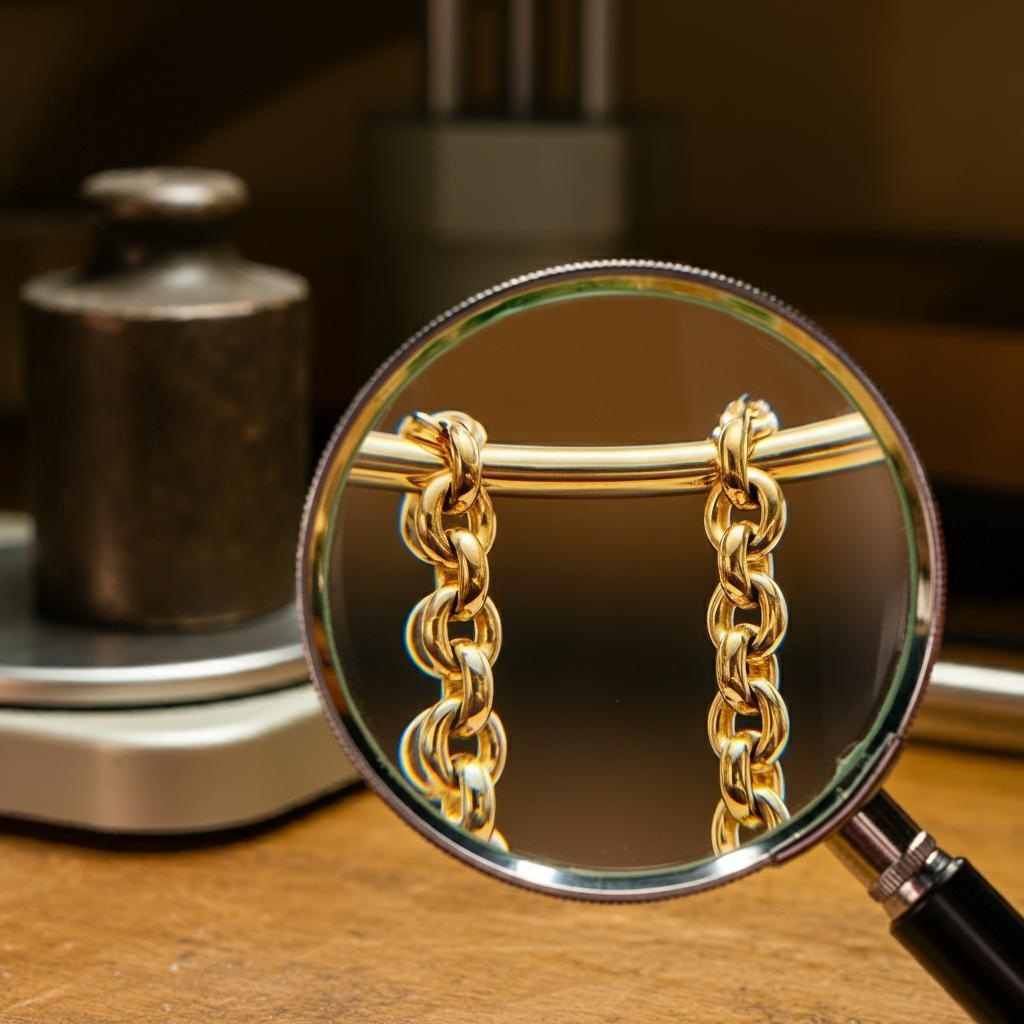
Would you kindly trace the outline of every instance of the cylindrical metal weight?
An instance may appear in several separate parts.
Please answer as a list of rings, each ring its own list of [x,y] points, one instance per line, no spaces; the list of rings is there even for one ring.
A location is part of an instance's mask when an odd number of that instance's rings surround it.
[[[307,469],[308,420],[307,285],[296,275],[242,260],[228,238],[229,220],[248,200],[244,183],[218,170],[156,169],[103,172],[85,181],[82,195],[98,210],[101,220],[95,257],[88,267],[33,278],[24,288],[33,508],[36,524],[35,579],[40,607],[47,613],[98,623],[182,627],[229,622],[282,605],[291,598],[293,552]]]

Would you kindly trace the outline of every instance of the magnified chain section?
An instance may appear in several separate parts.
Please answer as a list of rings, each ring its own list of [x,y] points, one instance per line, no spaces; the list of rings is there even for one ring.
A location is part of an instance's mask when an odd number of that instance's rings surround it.
[[[501,647],[501,621],[489,593],[488,554],[495,540],[496,522],[492,500],[482,485],[481,449],[487,440],[483,426],[462,412],[446,411],[433,414],[416,413],[402,421],[399,433],[440,458],[445,468],[417,481],[418,489],[404,497],[401,512],[401,535],[411,553],[434,568],[435,588],[414,607],[406,625],[406,645],[411,659],[424,673],[440,681],[439,700],[416,716],[404,731],[398,749],[403,774],[420,793],[437,805],[448,821],[506,851],[508,843],[495,827],[495,788],[506,761],[506,738],[500,718],[492,709],[494,692],[492,668]]]
[[[780,486],[771,475],[749,464],[757,443],[778,430],[778,419],[767,402],[741,397],[727,406],[712,437],[716,442],[716,479],[707,498],[704,521],[707,537],[716,551],[719,580],[709,604],[707,626],[716,653],[715,666],[718,691],[709,710],[708,733],[711,746],[720,761],[721,798],[712,818],[712,843],[716,854],[731,851],[743,842],[742,829],[754,834],[773,828],[790,816],[785,803],[785,785],[780,759],[788,743],[790,728],[788,712],[781,694],[777,652],[785,637],[789,620],[786,601],[774,577],[773,551],[786,529],[787,507]],[[759,518],[732,518],[737,511],[756,511]],[[737,621],[737,612],[748,613],[744,621]]]

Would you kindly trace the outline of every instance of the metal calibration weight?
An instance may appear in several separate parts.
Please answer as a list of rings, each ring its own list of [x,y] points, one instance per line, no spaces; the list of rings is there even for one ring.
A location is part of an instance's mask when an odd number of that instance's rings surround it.
[[[81,193],[101,216],[95,256],[86,268],[50,273],[30,281],[24,290],[30,411],[32,498],[36,535],[34,575],[39,608],[47,614],[90,623],[182,628],[229,623],[285,604],[291,599],[293,552],[307,470],[308,420],[307,285],[298,275],[243,260],[229,238],[230,219],[248,202],[245,184],[232,174],[213,170],[157,168],[102,172],[86,180]]]

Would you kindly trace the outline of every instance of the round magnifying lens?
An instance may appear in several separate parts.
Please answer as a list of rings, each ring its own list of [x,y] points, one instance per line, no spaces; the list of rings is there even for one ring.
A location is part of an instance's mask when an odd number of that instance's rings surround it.
[[[300,598],[312,671],[338,736],[367,780],[407,821],[452,853],[502,878],[560,895],[636,900],[702,889],[794,855],[841,824],[875,790],[890,765],[923,688],[941,612],[938,529],[922,471],[897,421],[872,385],[818,328],[764,293],[713,274],[675,266],[630,262],[569,266],[519,279],[476,297],[429,325],[386,364],[349,409],[328,446],[311,492],[300,553]]]

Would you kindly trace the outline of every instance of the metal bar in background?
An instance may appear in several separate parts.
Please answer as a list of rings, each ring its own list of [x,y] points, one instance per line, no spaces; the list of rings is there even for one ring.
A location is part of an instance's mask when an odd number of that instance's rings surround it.
[[[972,659],[985,657],[974,650],[946,650],[933,670],[924,701],[912,727],[911,738],[936,742],[1024,753],[1024,660],[1019,664],[983,664]]]
[[[428,0],[427,7],[425,75],[426,106],[428,114],[435,117],[453,117],[462,112],[465,106],[466,72],[466,0]]]
[[[539,76],[540,50],[538,14],[536,0],[508,0],[507,49],[508,111],[515,118],[529,118],[535,114],[537,105],[537,87]]]
[[[581,115],[586,119],[600,120],[615,116],[620,110],[622,82],[621,74],[623,13],[620,0],[580,0],[579,17],[580,48],[579,65],[579,99]]]

